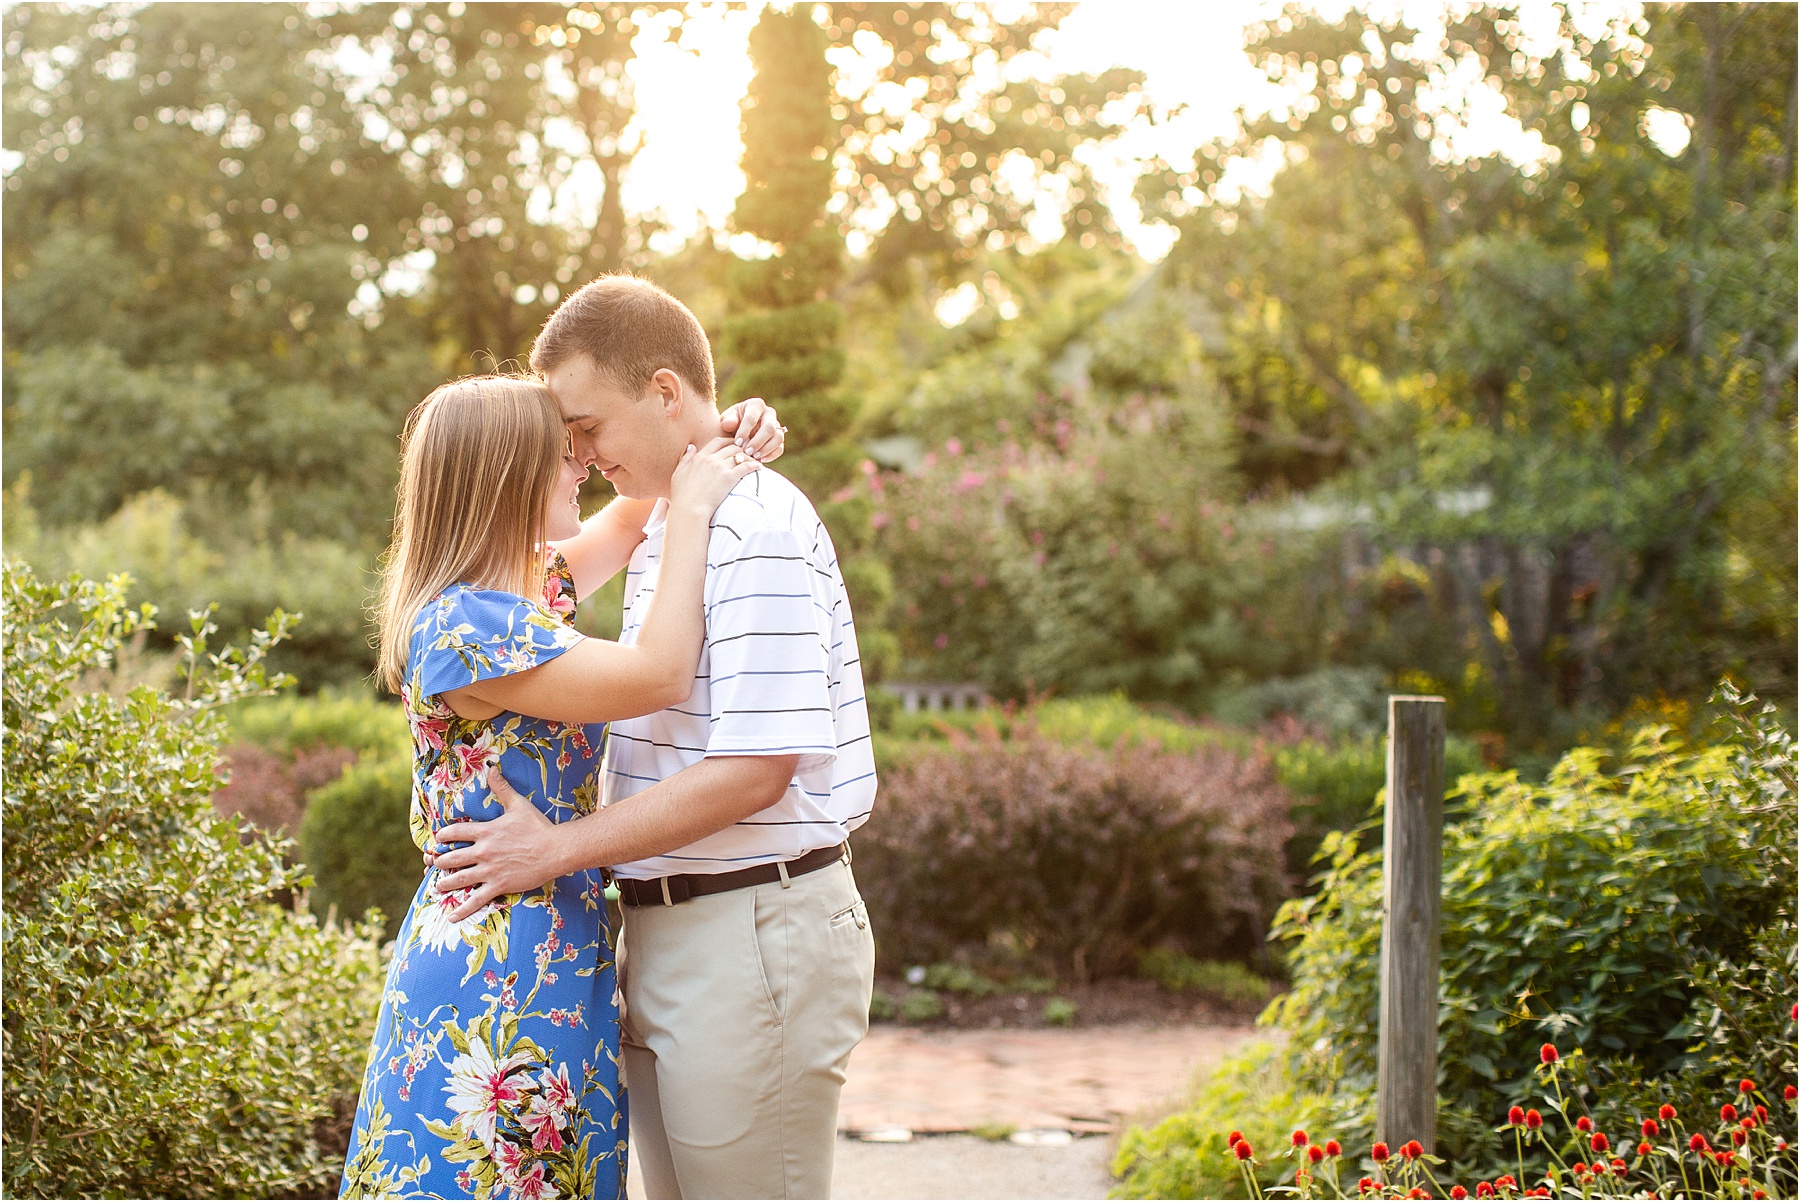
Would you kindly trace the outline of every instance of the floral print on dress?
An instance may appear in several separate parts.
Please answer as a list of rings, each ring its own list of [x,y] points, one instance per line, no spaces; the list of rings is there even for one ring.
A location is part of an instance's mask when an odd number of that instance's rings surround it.
[[[567,875],[532,893],[503,896],[458,923],[448,917],[469,893],[438,895],[427,871],[396,938],[340,1191],[343,1197],[591,1198],[624,1196],[627,1121],[620,1083],[614,933],[608,918],[598,869]],[[604,726],[563,724],[506,712],[485,721],[458,718],[440,698],[445,691],[541,665],[581,640],[573,629],[574,585],[560,557],[553,557],[541,600],[457,584],[425,606],[413,628],[406,683],[401,692],[414,746],[412,837],[420,849],[445,850],[432,836],[450,822],[500,816],[484,778],[491,765],[554,822],[593,812]]]

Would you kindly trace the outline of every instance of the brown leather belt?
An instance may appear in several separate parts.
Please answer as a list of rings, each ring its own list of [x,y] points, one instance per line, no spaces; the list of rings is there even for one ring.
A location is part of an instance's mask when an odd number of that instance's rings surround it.
[[[792,860],[765,864],[719,874],[680,874],[645,880],[615,878],[622,904],[629,907],[677,905],[693,897],[721,893],[803,875],[849,859],[847,844],[841,843],[831,847],[817,849]]]

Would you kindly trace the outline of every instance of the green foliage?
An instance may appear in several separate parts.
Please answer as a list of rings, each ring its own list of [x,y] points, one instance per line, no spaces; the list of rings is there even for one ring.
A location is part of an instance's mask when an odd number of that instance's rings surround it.
[[[1265,1004],[1273,991],[1268,981],[1235,962],[1200,961],[1173,949],[1155,948],[1140,952],[1137,959],[1138,974],[1172,991],[1201,993],[1237,1006]]]
[[[1510,1101],[1531,1097],[1539,1043],[1585,1048],[1602,1075],[1666,1082],[1755,1068],[1771,1079],[1793,1070],[1784,1025],[1795,987],[1791,944],[1764,937],[1792,919],[1792,741],[1770,714],[1745,714],[1720,745],[1691,749],[1669,742],[1663,729],[1645,730],[1624,761],[1608,768],[1597,749],[1572,750],[1540,786],[1503,774],[1464,778],[1466,818],[1445,831],[1439,1146],[1460,1161],[1486,1163],[1499,1153],[1492,1126]],[[1274,1000],[1263,1020],[1288,1032],[1301,1079],[1337,1092],[1346,1140],[1366,1134],[1375,1081],[1381,896],[1380,850],[1358,853],[1353,838],[1335,833],[1324,840],[1329,862],[1315,895],[1285,905],[1270,934],[1287,945],[1293,991]]]
[[[1234,1053],[1197,1084],[1193,1105],[1147,1128],[1131,1127],[1123,1135],[1111,1169],[1121,1182],[1112,1196],[1124,1198],[1242,1198],[1247,1196],[1237,1163],[1225,1145],[1228,1132],[1237,1129],[1256,1151],[1267,1153],[1286,1146],[1291,1130],[1313,1128],[1327,1113],[1327,1098],[1296,1080],[1289,1072],[1287,1051],[1274,1043],[1256,1041]],[[1261,1165],[1257,1176],[1264,1189],[1280,1182],[1280,1170]]]
[[[392,702],[380,700],[365,691],[324,692],[308,697],[283,696],[250,700],[233,707],[228,714],[232,739],[290,755],[322,745],[381,755],[395,755],[408,752],[411,746],[404,713]]]
[[[1069,999],[1057,997],[1049,999],[1045,1002],[1042,1012],[1043,1018],[1047,1025],[1064,1027],[1073,1026],[1078,1015],[1078,1004]]]
[[[26,475],[8,492],[7,551],[43,565],[47,572],[73,571],[94,579],[120,571],[132,576],[132,600],[151,604],[160,612],[180,613],[215,602],[217,622],[233,638],[244,638],[272,608],[288,608],[306,619],[273,655],[276,664],[301,676],[306,684],[347,683],[369,672],[373,662],[364,613],[373,583],[371,561],[353,547],[329,538],[302,538],[290,530],[275,532],[264,493],[253,503],[261,507],[244,532],[201,537],[203,507],[181,501],[160,489],[130,497],[104,521],[51,531],[39,526],[33,506],[32,478]],[[167,637],[155,641],[166,648]]]
[[[901,1000],[898,1013],[901,1019],[911,1022],[928,1022],[942,1017],[945,1012],[945,1005],[937,993],[929,990],[910,990]]]
[[[964,994],[972,998],[982,998],[1001,992],[1004,987],[993,979],[966,966],[952,963],[938,963],[927,968],[923,982],[925,988]]]
[[[1795,399],[1795,173],[1791,167],[1794,10],[1763,5],[1664,6],[1591,27],[1562,7],[1553,32],[1530,33],[1506,6],[1476,5],[1450,22],[1444,41],[1425,44],[1396,14],[1350,9],[1335,21],[1295,8],[1250,30],[1246,53],[1300,100],[1247,121],[1234,139],[1202,149],[1191,167],[1146,177],[1141,193],[1183,229],[1167,273],[1215,312],[1219,334],[1205,349],[1244,440],[1238,466],[1265,489],[1330,487],[1314,498],[1381,560],[1406,562],[1423,586],[1403,588],[1367,561],[1345,565],[1376,622],[1346,624],[1338,657],[1417,671],[1519,747],[1553,755],[1581,729],[1659,691],[1698,700],[1722,673],[1745,674],[1772,695],[1793,694]],[[1453,60],[1473,64],[1542,154],[1467,156],[1448,143],[1430,94]],[[1286,163],[1266,199],[1223,190],[1230,162],[1280,141]],[[1658,147],[1643,115],[1670,109],[1693,126],[1686,148]]]
[[[906,87],[910,102],[896,113],[875,105],[839,108],[832,116],[842,122],[843,152],[854,167],[841,187],[849,209],[865,217],[885,209],[885,225],[867,268],[890,296],[912,286],[908,265],[922,258],[934,275],[952,270],[973,246],[1035,246],[1025,229],[1042,188],[995,187],[1001,164],[1034,177],[1053,174],[1068,183],[1058,207],[1072,238],[1084,248],[1121,241],[1100,185],[1078,152],[1083,146],[1109,141],[1144,107],[1141,72],[1117,68],[1098,74],[1045,78],[1037,71],[1018,71],[1012,60],[1031,53],[1038,35],[1055,28],[1073,5],[1040,2],[1008,12],[989,5],[959,5],[932,0],[904,5],[833,0],[827,32],[837,45],[863,48],[872,34],[888,46],[887,54],[871,55],[875,84]]]
[[[411,748],[380,756],[366,757],[346,767],[339,778],[309,793],[298,835],[299,854],[316,879],[308,900],[315,915],[361,916],[372,907],[382,912],[384,936],[392,939],[407,912],[423,873],[421,854],[410,836],[409,819],[413,784]]]
[[[266,673],[266,656],[290,622],[280,611],[246,650],[208,651],[204,616],[179,641],[186,655],[186,695],[178,699],[143,686],[123,697],[82,690],[114,666],[127,638],[150,622],[150,612],[126,607],[124,581],[43,583],[21,562],[5,563],[4,802],[4,1137],[6,1193],[17,1196],[264,1196],[324,1188],[338,1169],[318,1147],[312,1128],[360,1076],[383,973],[371,931],[328,927],[272,904],[271,893],[305,884],[274,842],[241,840],[236,826],[211,811],[224,705],[284,683]]]
[[[898,1006],[892,997],[883,990],[876,989],[871,992],[870,1013],[871,1021],[892,1021],[898,1013]]]

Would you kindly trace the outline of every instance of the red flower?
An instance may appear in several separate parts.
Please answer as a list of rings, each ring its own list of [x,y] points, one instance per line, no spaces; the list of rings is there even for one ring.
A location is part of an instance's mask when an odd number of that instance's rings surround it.
[[[1495,1197],[1495,1193],[1493,1185],[1485,1181],[1477,1183],[1476,1192],[1476,1196],[1478,1199]]]
[[[1720,1117],[1722,1122],[1727,1123],[1737,1122],[1738,1114],[1736,1107],[1730,1103],[1726,1103],[1720,1107]]]
[[[1307,1134],[1304,1130],[1297,1129],[1290,1135],[1291,1142],[1294,1147],[1305,1147],[1309,1142]]]
[[[1736,1154],[1732,1151],[1721,1150],[1713,1154],[1717,1164],[1721,1166],[1728,1166],[1735,1160]]]
[[[1626,1175],[1628,1170],[1625,1160],[1614,1158],[1610,1164],[1615,1175],[1622,1176]]]
[[[1307,1149],[1308,1160],[1312,1163],[1317,1164],[1325,1158],[1326,1153],[1321,1147],[1314,1145]]]
[[[1390,1157],[1390,1152],[1387,1144],[1382,1142],[1376,1142],[1371,1149],[1371,1156],[1376,1162],[1381,1163],[1386,1161]]]
[[[1760,1189],[1755,1189],[1751,1195],[1752,1199],[1765,1199],[1769,1196],[1765,1192]]]
[[[1580,1116],[1576,1121],[1575,1125],[1577,1130],[1586,1133],[1593,1131],[1593,1124],[1590,1118],[1586,1116]]]
[[[1659,1128],[1656,1120],[1650,1119],[1644,1119],[1641,1124],[1641,1133],[1647,1138],[1656,1136],[1659,1132]]]
[[[1733,1146],[1743,1146],[1747,1140],[1747,1133],[1740,1129],[1731,1131]]]
[[[1797,1089],[1795,1085],[1790,1084],[1785,1086],[1784,1085],[1783,1096],[1786,1101],[1793,1101],[1800,1096],[1800,1089]]]
[[[1525,1115],[1525,1124],[1528,1129],[1535,1130],[1541,1128],[1543,1120],[1541,1114],[1535,1109],[1528,1109]]]
[[[1758,1124],[1766,1123],[1768,1114],[1766,1107],[1759,1104],[1753,1108],[1753,1112]]]
[[[1400,1150],[1403,1156],[1409,1160],[1415,1160],[1423,1154],[1423,1148],[1421,1143],[1415,1140],[1403,1144]]]
[[[1524,1121],[1525,1113],[1522,1107],[1515,1105],[1509,1109],[1508,1116],[1508,1123],[1512,1126],[1520,1126]]]
[[[1468,1198],[1468,1192],[1462,1185],[1458,1184],[1452,1186],[1449,1192],[1449,1198],[1459,1200]]]
[[[1253,1151],[1250,1144],[1245,1140],[1240,1139],[1238,1143],[1232,1146],[1238,1160],[1243,1161],[1251,1159],[1253,1155]]]
[[[1516,1188],[1517,1183],[1513,1177],[1509,1174],[1504,1174],[1495,1180],[1494,1185],[1498,1188]]]
[[[1753,1093],[1756,1087],[1754,1083],[1750,1078],[1740,1080],[1738,1087],[1740,1093],[1747,1094]]]
[[[1796,1020],[1800,1020],[1800,1002],[1796,1002],[1791,1009],[1791,1019]]]
[[[1740,1120],[1739,1126],[1746,1131],[1754,1129],[1757,1124],[1757,1118],[1753,1115],[1747,1115]]]
[[[1422,1187],[1413,1187],[1406,1195],[1406,1199],[1425,1199],[1429,1197]]]
[[[1639,1156],[1646,1156],[1651,1155],[1654,1149],[1651,1144],[1647,1142],[1640,1142],[1636,1149]]]
[[[1228,1147],[1234,1147],[1244,1138],[1241,1132],[1237,1130],[1232,1130],[1228,1137]]]
[[[1677,1114],[1676,1108],[1668,1104],[1664,1104],[1659,1109],[1659,1117],[1666,1122],[1672,1121],[1676,1118]]]
[[[1375,1184],[1373,1179],[1369,1177],[1361,1177],[1358,1182],[1358,1187],[1359,1193],[1366,1193],[1372,1190]]]
[[[1577,1161],[1572,1167],[1572,1172],[1578,1176],[1584,1175],[1588,1172],[1589,1166],[1584,1162]]]
[[[1691,1137],[1689,1141],[1690,1150],[1697,1153],[1704,1153],[1708,1148],[1708,1142],[1703,1134],[1699,1133],[1695,1133]]]
[[[1540,1058],[1542,1063],[1547,1065],[1556,1063],[1559,1059],[1558,1051],[1552,1043],[1544,1043],[1540,1050]]]
[[[1609,1146],[1608,1138],[1604,1133],[1596,1132],[1591,1136],[1590,1145],[1593,1151],[1602,1153],[1608,1150]]]
[[[1341,1145],[1334,1139],[1328,1139],[1325,1144],[1324,1148],[1326,1155],[1333,1157],[1340,1156],[1342,1151]]]

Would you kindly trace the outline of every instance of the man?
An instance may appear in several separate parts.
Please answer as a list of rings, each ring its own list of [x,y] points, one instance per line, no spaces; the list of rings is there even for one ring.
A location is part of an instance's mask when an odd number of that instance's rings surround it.
[[[831,540],[808,499],[786,479],[766,467],[741,481],[714,516],[705,589],[706,637],[691,695],[679,706],[610,727],[602,809],[584,819],[553,826],[533,807],[509,805],[501,820],[445,828],[440,841],[469,843],[439,858],[441,890],[481,884],[462,909],[471,911],[495,895],[532,889],[577,867],[614,866],[625,910],[623,1048],[631,1105],[631,1145],[652,1197],[827,1197],[830,1185],[838,1099],[849,1054],[866,1032],[874,943],[849,864],[847,837],[870,814],[876,783],[854,628]],[[682,303],[647,281],[621,275],[599,278],[570,296],[545,323],[530,357],[560,406],[578,456],[628,498],[666,498],[683,448],[720,436],[711,350],[700,323]],[[628,569],[622,642],[633,641],[656,586],[665,505],[658,502]]]

